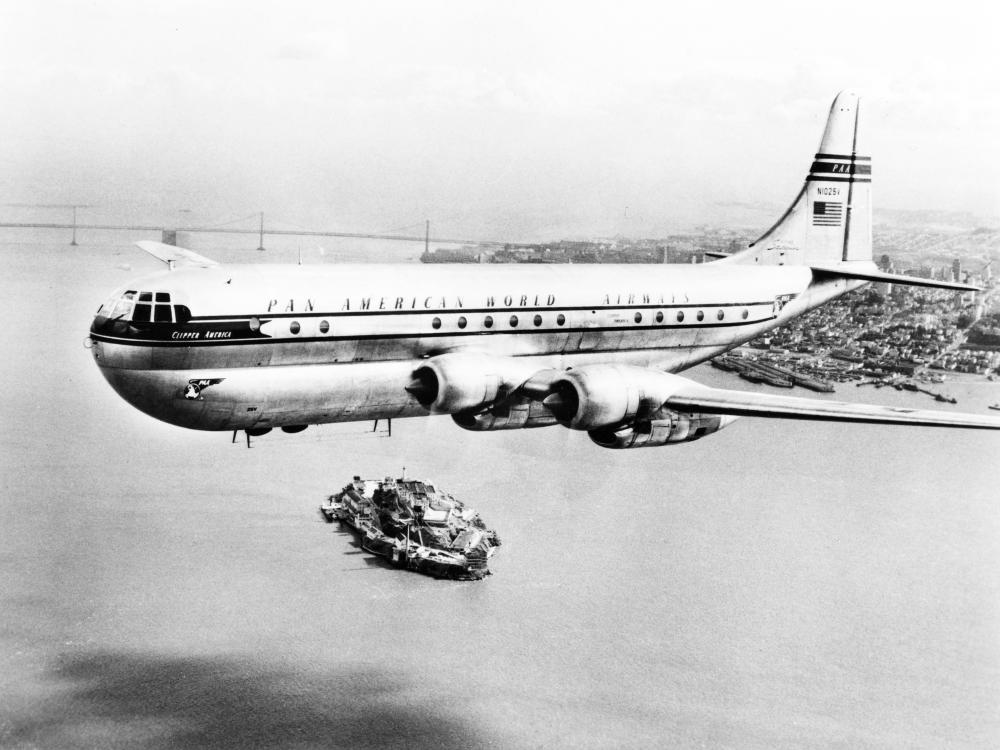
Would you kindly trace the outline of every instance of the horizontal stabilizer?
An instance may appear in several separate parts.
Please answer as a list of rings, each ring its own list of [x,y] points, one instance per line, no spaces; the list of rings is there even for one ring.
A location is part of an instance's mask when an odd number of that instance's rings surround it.
[[[814,273],[822,276],[861,280],[866,281],[935,288],[959,291],[981,291],[981,288],[966,284],[881,272],[869,265],[867,268],[852,268],[848,265],[832,265],[826,266],[810,265]]]
[[[842,402],[712,388],[691,382],[689,386],[681,387],[667,399],[666,405],[675,408],[707,413],[741,416],[846,422],[954,427],[978,429],[1000,429],[1000,418],[972,414]]]
[[[173,264],[185,264],[209,267],[220,265],[215,261],[189,250],[160,242],[150,241],[140,241],[135,243],[139,248],[171,266]]]

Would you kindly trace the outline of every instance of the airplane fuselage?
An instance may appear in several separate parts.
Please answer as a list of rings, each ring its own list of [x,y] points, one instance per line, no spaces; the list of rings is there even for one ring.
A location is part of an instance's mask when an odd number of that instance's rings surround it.
[[[757,241],[715,263],[692,265],[551,265],[529,264],[294,266],[262,265],[225,266],[194,251],[147,240],[136,244],[173,269],[148,276],[119,289],[99,310],[91,328],[92,353],[106,379],[123,398],[142,411],[169,423],[202,430],[245,430],[250,437],[278,427],[293,433],[311,424],[449,414],[458,426],[473,432],[555,426],[584,431],[599,446],[620,450],[698,441],[742,416],[1000,430],[1000,419],[706,387],[676,373],[744,343],[844,293],[873,281],[968,291],[968,285],[884,273],[872,262],[871,159],[858,138],[859,97],[845,90],[834,99],[819,146],[793,203]]]
[[[141,278],[118,290],[99,312],[90,332],[95,360],[109,383],[130,403],[156,418],[189,428],[212,430],[250,429],[425,415],[431,413],[405,388],[422,361],[450,351],[480,352],[525,364],[526,369],[578,367],[596,363],[629,364],[675,373],[741,344],[861,283],[841,280],[818,283],[807,266],[662,265],[413,265],[223,266],[166,271]]]

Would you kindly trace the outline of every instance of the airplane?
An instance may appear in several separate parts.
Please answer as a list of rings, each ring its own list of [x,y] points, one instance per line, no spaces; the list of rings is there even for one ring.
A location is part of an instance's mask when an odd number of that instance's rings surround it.
[[[1000,418],[711,388],[676,374],[747,342],[847,292],[877,281],[956,290],[977,290],[969,285],[882,273],[872,261],[871,158],[859,145],[859,96],[846,90],[836,96],[805,181],[793,202],[772,227],[742,251],[704,264],[612,265],[223,265],[187,249],[148,241],[136,243],[168,267],[118,288],[97,311],[89,335],[94,360],[113,389],[135,408],[165,422],[196,430],[245,431],[248,439],[278,428],[292,434],[312,425],[446,414],[467,431],[486,431],[561,426],[586,432],[598,446],[619,449],[660,446],[698,440],[743,416],[998,429]]]

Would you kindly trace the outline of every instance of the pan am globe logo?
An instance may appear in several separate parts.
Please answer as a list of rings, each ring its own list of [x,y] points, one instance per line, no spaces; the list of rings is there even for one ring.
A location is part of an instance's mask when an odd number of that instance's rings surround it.
[[[189,380],[183,394],[184,398],[190,400],[198,400],[202,398],[201,394],[204,389],[223,382],[224,378],[216,378],[212,379],[193,379]]]

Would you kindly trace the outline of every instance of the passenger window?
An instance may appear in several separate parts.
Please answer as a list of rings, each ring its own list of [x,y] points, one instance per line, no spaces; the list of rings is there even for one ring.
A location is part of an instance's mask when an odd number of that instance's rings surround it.
[[[533,319],[533,323],[536,327],[541,326],[542,322],[542,316],[540,315],[535,315]]]
[[[683,310],[679,310],[676,315],[676,318],[678,322],[683,322],[685,317]]]
[[[458,318],[457,324],[460,329],[464,329],[466,327],[467,323],[467,319],[463,316],[462,316]]]
[[[432,326],[435,330],[441,328],[442,322],[440,318],[439,317],[435,317],[432,321]]]
[[[742,314],[741,312],[742,319],[746,320],[748,317],[749,313],[748,309],[743,309]]]
[[[659,310],[656,314],[655,319],[656,323],[662,323],[664,318],[663,312]]]
[[[641,323],[642,319],[642,315],[641,312],[636,312],[634,316],[634,320],[636,324]]]
[[[509,321],[510,326],[515,328],[518,324],[518,317],[515,315],[511,315]]]
[[[561,314],[559,314],[556,319],[557,325],[562,326],[564,325],[566,320],[565,315]]]
[[[493,319],[491,316],[487,315],[484,319],[484,327],[488,329],[492,327],[493,325]]]
[[[138,322],[143,323],[151,321],[151,310],[152,306],[148,304],[141,304],[136,304],[131,318],[133,322]]]
[[[249,319],[248,324],[251,331],[255,332],[259,331],[261,326],[259,318],[255,316]],[[178,307],[183,307],[182,305]],[[185,310],[188,308],[184,308]]]
[[[717,320],[721,321],[724,320],[725,315],[725,311],[723,309],[719,309],[717,313]]]
[[[699,322],[704,320],[704,313],[702,310],[698,310],[700,311],[697,311],[696,317]]]
[[[321,334],[327,334],[330,328],[329,324],[327,320],[322,320],[319,324],[319,330]]]
[[[292,334],[298,334],[301,329],[300,324],[296,321],[292,321],[290,324],[289,329]]]

